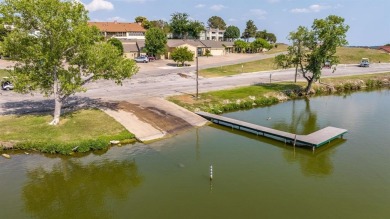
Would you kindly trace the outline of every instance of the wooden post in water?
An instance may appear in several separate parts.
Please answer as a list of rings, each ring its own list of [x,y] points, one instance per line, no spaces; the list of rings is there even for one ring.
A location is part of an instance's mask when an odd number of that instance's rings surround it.
[[[213,168],[211,164],[210,166],[210,181],[214,180],[213,179]]]
[[[294,143],[293,144],[293,145],[295,149],[297,135],[295,133]]]

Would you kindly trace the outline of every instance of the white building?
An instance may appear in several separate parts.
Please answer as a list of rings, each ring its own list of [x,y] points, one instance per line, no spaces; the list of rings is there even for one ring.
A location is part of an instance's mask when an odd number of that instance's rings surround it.
[[[224,37],[225,30],[218,29],[214,29],[209,27],[205,29],[207,30],[201,32],[200,35],[200,40],[210,40],[219,41],[223,41]]]

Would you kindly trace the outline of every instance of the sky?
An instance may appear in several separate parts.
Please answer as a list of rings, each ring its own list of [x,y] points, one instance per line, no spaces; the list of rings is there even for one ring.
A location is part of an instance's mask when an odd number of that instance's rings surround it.
[[[247,20],[253,20],[258,29],[274,33],[277,37],[278,42],[288,43],[287,37],[290,32],[295,30],[300,26],[310,27],[314,20],[324,18],[330,15],[335,15],[343,17],[346,24],[351,26],[346,36],[350,46],[378,46],[390,43],[390,0],[301,0],[187,0],[81,0],[89,12],[90,21],[105,21],[134,22],[135,17],[139,16],[143,16],[150,20],[164,20],[169,22],[171,15],[176,12],[187,13],[191,19],[200,21],[207,25],[207,20],[212,16],[218,16],[224,19],[227,26],[232,25],[237,26],[243,33]]]

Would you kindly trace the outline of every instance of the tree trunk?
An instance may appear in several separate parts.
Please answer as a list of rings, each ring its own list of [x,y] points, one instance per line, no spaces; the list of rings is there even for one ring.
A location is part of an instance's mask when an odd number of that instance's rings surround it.
[[[53,91],[55,103],[54,116],[53,120],[48,124],[53,125],[58,125],[58,124],[60,120],[61,111],[62,105],[62,101],[61,97],[59,93],[59,84],[58,79],[57,72],[55,69],[54,76],[54,82]]]
[[[314,78],[310,78],[312,79],[308,80],[308,84],[306,88],[305,87],[305,92],[307,96],[310,92],[312,85],[312,84],[314,80]]]
[[[295,72],[295,78],[294,83],[298,82],[297,81],[298,67],[298,65],[296,65]]]

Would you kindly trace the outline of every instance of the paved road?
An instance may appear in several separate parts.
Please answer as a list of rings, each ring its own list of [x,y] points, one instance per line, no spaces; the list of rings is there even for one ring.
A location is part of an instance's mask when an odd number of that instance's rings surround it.
[[[163,65],[152,69],[152,66],[143,69],[141,64],[141,71],[131,79],[124,81],[123,86],[116,86],[112,81],[100,81],[93,83],[87,85],[88,92],[77,94],[77,98],[92,100],[100,99],[105,100],[128,100],[152,97],[163,97],[185,93],[195,94],[196,88],[196,76],[193,67],[182,68],[178,69],[164,63]],[[236,87],[261,83],[269,83],[271,74],[271,81],[292,81],[294,78],[294,69],[283,70],[263,72],[246,73],[228,77],[210,78],[199,78],[199,91],[202,92]],[[52,107],[51,99],[46,98],[39,94],[33,96],[29,95],[23,95],[12,92],[0,91],[0,114],[5,113],[13,113],[19,108],[27,108],[27,111],[43,106],[48,107]],[[339,65],[336,72],[332,74],[331,70],[324,70],[323,77],[352,75],[376,73],[381,72],[390,72],[390,64],[381,63],[383,64],[373,64],[368,68],[361,68],[356,65]],[[243,59],[239,60],[229,60],[225,57],[221,57],[219,62],[209,58],[208,63],[204,61],[200,66],[207,67],[224,65],[243,61]],[[245,61],[260,59],[267,56],[253,56],[247,57]],[[298,80],[303,80],[300,76]]]

